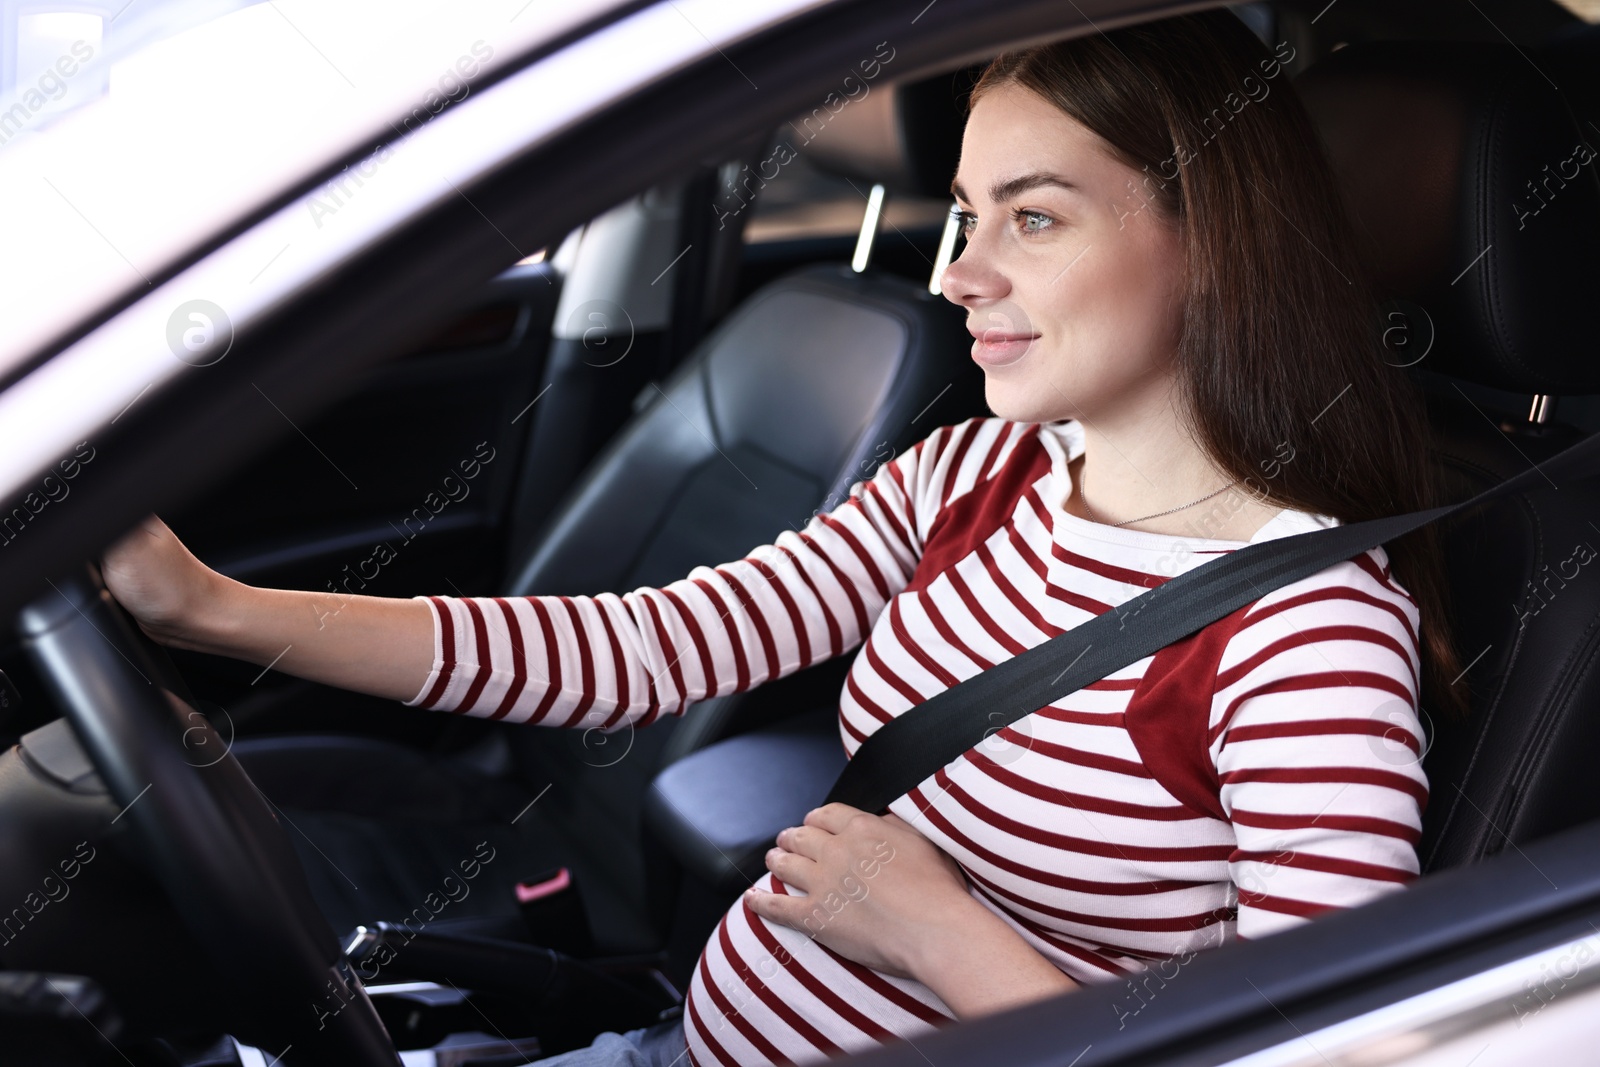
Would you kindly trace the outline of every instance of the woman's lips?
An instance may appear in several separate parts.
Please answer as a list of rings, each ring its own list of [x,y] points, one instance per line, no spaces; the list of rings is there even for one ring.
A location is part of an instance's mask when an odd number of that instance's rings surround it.
[[[1041,335],[1034,333],[1022,333],[991,329],[973,333],[975,338],[971,351],[973,359],[983,365],[998,367],[1008,365],[1021,359]]]

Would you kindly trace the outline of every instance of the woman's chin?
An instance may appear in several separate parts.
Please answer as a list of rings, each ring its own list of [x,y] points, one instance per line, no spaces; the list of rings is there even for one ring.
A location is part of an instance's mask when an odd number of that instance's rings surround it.
[[[1076,413],[1056,397],[1056,403],[1040,402],[1048,399],[1040,394],[1053,392],[1047,384],[1036,388],[1014,382],[998,383],[992,377],[986,380],[985,399],[986,405],[995,416],[1008,421],[1022,423],[1047,423],[1075,417]]]

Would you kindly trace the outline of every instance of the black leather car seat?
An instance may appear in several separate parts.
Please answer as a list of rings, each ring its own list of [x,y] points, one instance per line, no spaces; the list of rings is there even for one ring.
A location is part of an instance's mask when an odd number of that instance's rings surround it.
[[[1416,366],[1429,390],[1435,455],[1459,500],[1526,468],[1583,435],[1550,416],[1552,397],[1600,392],[1600,371],[1588,312],[1600,282],[1600,180],[1595,165],[1565,164],[1588,138],[1572,105],[1578,85],[1563,94],[1529,58],[1507,44],[1376,41],[1348,46],[1312,67],[1295,83],[1321,130],[1355,216],[1372,240],[1376,276],[1391,294],[1422,309],[1408,325],[1433,347]],[[1600,492],[1600,479],[1541,487],[1444,527],[1453,602],[1452,623],[1473,710],[1467,722],[1432,720],[1433,738],[1424,763],[1431,787],[1419,852],[1424,871],[1450,868],[1600,816],[1600,784],[1591,765],[1600,740]],[[1501,391],[1470,398],[1455,379]]]
[[[728,314],[597,457],[533,544],[521,546],[504,588],[482,592],[504,595],[620,593],[681,578],[697,565],[731,561],[842,501],[853,483],[939,426],[983,412],[982,373],[972,361],[962,310],[904,278],[832,264],[802,268],[759,289]],[[693,704],[682,717],[613,736],[512,725],[495,731],[502,767],[439,756],[368,738],[301,736],[242,740],[235,751],[252,777],[290,821],[317,897],[336,929],[410,915],[479,844],[495,853],[468,895],[441,908],[440,919],[515,915],[514,884],[546,868],[566,864],[578,877],[602,953],[655,948],[661,934],[646,919],[638,811],[645,787],[667,761],[721,737],[740,716],[775,715],[774,706],[836,699],[849,656],[745,694]],[[870,154],[835,145],[826,165],[920,195],[949,182],[962,122],[946,78],[946,115],[930,118],[926,90],[913,91],[922,108],[898,113],[897,154],[872,141]]]

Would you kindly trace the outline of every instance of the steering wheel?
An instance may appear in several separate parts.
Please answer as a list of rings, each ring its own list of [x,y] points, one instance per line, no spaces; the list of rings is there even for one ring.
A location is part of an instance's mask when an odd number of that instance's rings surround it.
[[[334,1067],[397,1067],[401,1062],[388,1033],[315,902],[291,842],[270,806],[206,720],[165,649],[145,634],[106,588],[98,565],[91,561],[20,612],[19,627],[28,652],[135,837],[135,844],[215,967],[216,977],[239,1010],[230,1032],[288,1063]]]

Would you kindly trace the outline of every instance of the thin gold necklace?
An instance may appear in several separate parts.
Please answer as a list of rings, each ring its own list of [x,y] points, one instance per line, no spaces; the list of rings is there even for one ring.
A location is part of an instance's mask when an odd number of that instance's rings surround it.
[[[1096,516],[1085,495],[1086,481],[1085,468],[1080,468],[1078,479],[1079,485],[1079,496],[1091,521],[1114,527],[1121,527],[1136,522],[1140,522],[1174,513],[1188,508],[1218,495],[1237,484],[1238,478],[1215,491],[1185,505],[1141,517],[1110,524],[1102,523]]]

